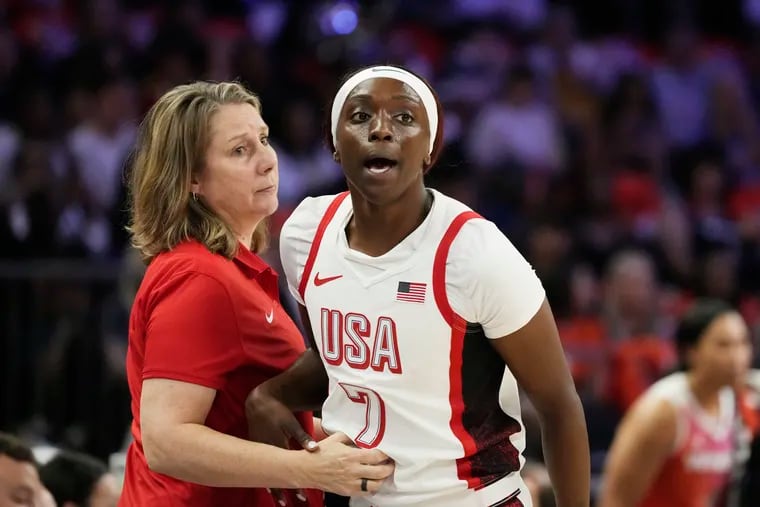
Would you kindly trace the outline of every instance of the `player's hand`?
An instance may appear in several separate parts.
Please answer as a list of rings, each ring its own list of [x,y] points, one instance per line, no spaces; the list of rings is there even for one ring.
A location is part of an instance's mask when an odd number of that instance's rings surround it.
[[[365,449],[357,448],[349,437],[339,432],[333,434],[321,441],[319,449],[315,452],[308,453],[304,458],[304,462],[307,467],[305,479],[307,484],[311,485],[315,488],[345,496],[355,497],[371,495],[377,492],[385,480],[392,475],[395,469],[395,465],[389,457],[378,449]]]
[[[291,448],[291,439],[298,443],[302,448],[310,452],[318,449],[318,444],[303,428],[293,413],[282,403],[267,392],[265,386],[258,386],[248,397],[245,404],[249,438],[251,440],[287,449]],[[269,489],[277,504],[284,507],[293,503],[288,501],[288,496],[282,489]],[[299,489],[294,492],[294,496],[301,505],[308,505],[308,498],[304,491]]]
[[[315,451],[320,445],[303,428],[298,420],[288,407],[269,393],[264,386],[262,384],[251,392],[246,401],[245,407],[249,433],[249,437],[256,441],[263,442],[289,449],[288,440],[293,438],[304,450]]]

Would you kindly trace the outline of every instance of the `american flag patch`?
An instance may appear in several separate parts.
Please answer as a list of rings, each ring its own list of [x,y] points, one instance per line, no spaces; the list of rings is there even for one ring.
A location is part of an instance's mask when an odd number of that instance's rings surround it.
[[[424,303],[427,283],[409,282],[399,282],[395,300],[406,302]]]

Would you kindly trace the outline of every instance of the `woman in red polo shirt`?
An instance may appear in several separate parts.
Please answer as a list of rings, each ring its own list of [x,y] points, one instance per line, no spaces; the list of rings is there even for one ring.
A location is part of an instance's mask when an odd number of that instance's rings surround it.
[[[283,449],[246,440],[249,432],[244,411],[245,396],[257,385],[289,367],[305,349],[298,330],[278,301],[277,276],[258,255],[267,242],[266,218],[276,210],[278,182],[277,158],[268,141],[268,128],[260,114],[259,100],[237,83],[195,83],[170,89],[149,111],[141,128],[130,179],[132,242],[149,265],[135,300],[130,319],[127,371],[132,401],[134,443],[129,447],[121,506],[249,506],[268,507],[276,504],[265,488],[312,488],[346,494],[362,494],[361,487],[369,478],[371,489],[394,470],[381,452],[356,449],[345,435],[334,434],[307,452]],[[322,505],[322,492],[307,491],[311,505]],[[310,430],[312,415],[303,412],[299,417]]]

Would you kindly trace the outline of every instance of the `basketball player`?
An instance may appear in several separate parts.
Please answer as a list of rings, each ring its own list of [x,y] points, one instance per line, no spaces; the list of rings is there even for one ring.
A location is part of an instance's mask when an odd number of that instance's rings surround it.
[[[686,313],[679,326],[676,335],[683,371],[669,375],[656,383],[634,404],[624,418],[617,432],[607,461],[599,507],[691,507],[716,505],[729,479],[737,436],[736,405],[733,388],[747,372],[751,354],[747,327],[741,316],[729,306],[719,301],[704,300],[698,302]]]
[[[442,144],[442,109],[434,91],[416,75],[397,67],[380,66],[364,69],[350,76],[338,90],[331,108],[331,144],[345,174],[349,193],[304,199],[285,224],[281,236],[281,258],[291,291],[301,306],[305,327],[311,332],[312,346],[291,369],[252,393],[248,412],[252,428],[286,428],[286,433],[308,443],[289,414],[296,407],[322,408],[322,427],[328,433],[345,431],[359,447],[380,449],[397,463],[393,480],[384,480],[377,495],[350,500],[353,507],[417,506],[432,507],[531,506],[530,494],[520,475],[525,437],[520,415],[518,384],[525,390],[540,414],[549,471],[561,507],[589,506],[589,454],[582,409],[566,365],[554,321],[541,284],[528,263],[495,226],[459,202],[425,186],[422,175],[434,165]]]

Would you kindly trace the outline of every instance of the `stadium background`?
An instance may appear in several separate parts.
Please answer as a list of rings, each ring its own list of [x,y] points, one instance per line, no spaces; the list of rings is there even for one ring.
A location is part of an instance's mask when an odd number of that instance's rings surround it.
[[[39,446],[63,446],[82,450],[116,463],[127,438],[129,401],[123,367],[129,306],[143,268],[126,242],[123,173],[139,119],[156,98],[173,85],[197,79],[238,79],[259,95],[279,158],[281,206],[270,226],[276,239],[279,225],[303,196],[341,190],[343,177],[323,142],[325,107],[346,70],[374,63],[401,63],[429,79],[445,102],[446,153],[429,176],[429,184],[467,203],[498,224],[533,264],[547,288],[589,422],[594,470],[598,471],[621,413],[643,389],[674,366],[673,323],[692,298],[703,295],[725,298],[739,307],[758,338],[760,318],[760,0],[691,1],[627,0],[406,0],[367,1],[203,0],[5,0],[0,6],[0,430],[15,432]],[[276,240],[267,257],[278,268]],[[534,439],[527,454],[541,459]]]

